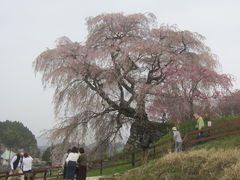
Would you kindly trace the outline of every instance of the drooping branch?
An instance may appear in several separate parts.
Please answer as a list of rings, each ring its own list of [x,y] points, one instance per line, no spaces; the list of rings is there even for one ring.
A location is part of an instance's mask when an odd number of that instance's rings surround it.
[[[231,86],[227,76],[220,76],[215,70],[217,62],[215,57],[204,43],[204,38],[199,34],[188,31],[183,31],[174,26],[163,25],[157,28],[156,18],[151,14],[138,14],[126,15],[119,13],[115,14],[103,14],[95,17],[91,17],[87,20],[88,34],[86,41],[82,43],[74,42],[67,38],[60,38],[55,48],[47,50],[39,55],[35,62],[35,71],[42,73],[42,79],[44,86],[48,85],[55,88],[54,103],[56,116],[59,120],[62,116],[70,117],[64,121],[60,121],[59,131],[67,131],[64,133],[70,137],[71,131],[76,131],[87,126],[91,127],[96,137],[109,140],[119,134],[124,126],[129,124],[135,122],[140,124],[145,121],[149,121],[149,114],[147,107],[154,102],[159,100],[158,106],[162,109],[156,113],[169,110],[169,116],[173,116],[175,107],[179,112],[187,110],[189,97],[190,99],[199,103],[202,98]],[[207,69],[208,73],[204,72],[198,73],[200,69]],[[106,132],[101,132],[100,128],[106,128]],[[85,114],[85,116],[79,116],[79,114]]]

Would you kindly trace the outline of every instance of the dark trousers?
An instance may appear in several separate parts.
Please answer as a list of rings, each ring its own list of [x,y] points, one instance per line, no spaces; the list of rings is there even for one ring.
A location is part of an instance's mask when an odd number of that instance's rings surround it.
[[[79,165],[77,169],[77,180],[86,180],[87,172],[87,168],[88,167]]]
[[[199,132],[197,135],[197,139],[199,139],[203,138],[203,132]],[[204,142],[202,141],[198,141],[197,144],[202,144]]]
[[[63,172],[63,179],[68,179],[66,178],[67,168],[67,164],[65,162]]]
[[[24,171],[24,180],[32,180],[33,178],[32,171],[30,170],[28,171]]]
[[[67,164],[66,179],[74,180],[75,173],[76,169],[76,162],[74,161],[69,161]]]

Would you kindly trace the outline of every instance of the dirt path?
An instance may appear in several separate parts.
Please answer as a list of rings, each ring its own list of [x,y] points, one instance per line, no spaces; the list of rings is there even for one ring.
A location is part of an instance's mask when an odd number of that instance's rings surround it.
[[[87,177],[87,179],[85,180],[100,180],[98,179],[102,176],[96,176],[94,177]]]
[[[112,180],[116,178],[111,177],[107,176],[109,177],[98,176],[94,176],[96,177],[87,177],[87,180],[100,180],[98,179],[105,180]]]

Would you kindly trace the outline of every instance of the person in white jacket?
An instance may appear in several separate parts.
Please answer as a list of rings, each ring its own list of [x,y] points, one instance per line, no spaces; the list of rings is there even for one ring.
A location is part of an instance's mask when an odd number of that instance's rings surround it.
[[[75,173],[77,165],[77,163],[80,153],[79,155],[78,148],[74,147],[73,147],[66,160],[67,168],[66,175],[66,179],[74,180]]]
[[[22,168],[23,166],[23,171],[25,175],[24,174],[24,179],[27,180],[31,180],[32,178],[32,172],[31,174],[32,168],[32,163],[33,159],[28,153],[24,153],[23,160],[23,164]]]
[[[175,151],[178,152],[182,151],[182,138],[180,132],[176,129],[178,128],[174,127],[172,129],[173,133],[173,137],[175,144]]]

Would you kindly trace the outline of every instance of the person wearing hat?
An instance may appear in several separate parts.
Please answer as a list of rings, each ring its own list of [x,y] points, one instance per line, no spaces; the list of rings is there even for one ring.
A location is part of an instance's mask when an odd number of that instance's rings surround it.
[[[176,129],[178,128],[174,127],[172,128],[173,134],[173,138],[175,146],[175,152],[179,152],[182,151],[182,138],[180,132]]]

